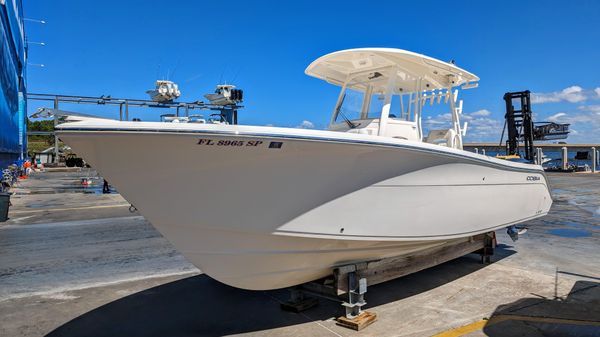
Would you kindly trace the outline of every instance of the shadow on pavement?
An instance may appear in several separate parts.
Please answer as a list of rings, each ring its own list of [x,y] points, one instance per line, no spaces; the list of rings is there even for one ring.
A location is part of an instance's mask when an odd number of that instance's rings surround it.
[[[499,306],[492,315],[483,329],[485,335],[494,337],[499,336],[512,336],[551,337],[555,336],[565,337],[600,336],[600,283],[588,281],[577,281],[565,298],[547,298],[539,297],[523,298],[509,304]]]
[[[48,334],[49,337],[70,336],[212,336],[251,332],[302,324],[336,317],[342,315],[342,306],[332,301],[320,300],[320,305],[301,314],[287,312],[280,310],[279,303],[287,300],[290,293],[286,290],[258,291],[247,291],[227,286],[216,281],[205,275],[198,275],[158,286],[119,299],[88,312],[64,324]],[[367,296],[368,308],[396,301],[432,289],[486,267],[480,261],[479,255],[471,254],[408,276],[370,287]],[[515,253],[506,246],[497,248],[494,260],[498,260]]]

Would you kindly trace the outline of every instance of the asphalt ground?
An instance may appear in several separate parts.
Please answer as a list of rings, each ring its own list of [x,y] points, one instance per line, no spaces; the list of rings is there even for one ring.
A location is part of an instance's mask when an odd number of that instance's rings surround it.
[[[432,268],[369,288],[367,295],[367,310],[377,313],[378,321],[358,333],[337,325],[334,319],[344,313],[339,303],[321,300],[318,306],[301,313],[280,311],[279,303],[288,299],[288,290],[248,291],[232,288],[213,280],[189,263],[138,212],[129,212],[129,205],[114,189],[112,194],[101,194],[102,182],[92,170],[37,173],[14,188],[9,221],[0,224],[0,336],[220,336],[224,335],[299,336],[600,336],[600,174],[550,174],[554,203],[549,216],[526,223],[529,231],[515,243],[502,231],[497,231],[498,245],[492,264],[480,264],[478,255],[468,255]],[[79,181],[92,176],[93,186],[83,187]]]

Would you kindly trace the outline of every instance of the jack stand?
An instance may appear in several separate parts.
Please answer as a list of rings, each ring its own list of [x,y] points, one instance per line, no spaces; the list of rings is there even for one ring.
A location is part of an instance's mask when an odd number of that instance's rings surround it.
[[[339,317],[337,321],[339,325],[359,331],[376,321],[376,314],[364,311],[362,311],[362,307],[367,304],[363,297],[367,291],[367,279],[358,277],[356,272],[350,272],[348,275],[348,302],[343,302],[342,304],[345,308],[346,316]]]
[[[318,304],[318,300],[317,298],[305,296],[305,294],[299,287],[295,287],[290,290],[290,300],[284,303],[281,303],[281,309],[287,311],[295,312],[298,313],[310,309]]]
[[[362,278],[358,279],[356,272],[352,272],[348,274],[348,283],[349,287],[348,298],[348,302],[343,302],[342,304],[345,308],[346,314],[346,318],[353,319],[359,316],[362,312],[362,306],[367,305],[364,299],[364,295],[367,291],[367,278]]]

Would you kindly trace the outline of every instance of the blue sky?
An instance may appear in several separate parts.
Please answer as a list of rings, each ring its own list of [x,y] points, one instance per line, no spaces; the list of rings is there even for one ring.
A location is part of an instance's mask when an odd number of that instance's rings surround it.
[[[30,66],[28,70],[29,92],[141,98],[146,98],[145,90],[152,88],[155,79],[168,77],[179,84],[183,101],[199,100],[221,80],[232,82],[245,91],[245,109],[241,111],[240,123],[259,125],[326,127],[339,88],[305,75],[303,70],[312,60],[332,51],[360,47],[394,47],[421,53],[443,60],[455,59],[458,65],[478,75],[481,79],[479,88],[463,91],[465,119],[470,121],[469,140],[497,141],[502,128],[504,111],[502,96],[506,91],[531,90],[534,94],[536,119],[572,123],[570,142],[600,142],[600,11],[600,1],[505,1],[499,2],[455,1],[381,1],[374,3],[362,1],[260,1],[101,1],[51,1],[31,0],[24,3],[25,17],[48,21],[45,25],[28,22],[26,28],[30,41],[44,42],[47,46],[29,45],[29,61],[46,67]],[[113,117],[119,116],[117,109],[104,108],[92,112]],[[154,114],[132,111],[132,115],[148,120],[156,119],[160,112]],[[428,123],[444,122],[445,115],[432,114]],[[90,112],[91,107],[65,106],[65,110]],[[30,103],[29,114],[39,105]]]

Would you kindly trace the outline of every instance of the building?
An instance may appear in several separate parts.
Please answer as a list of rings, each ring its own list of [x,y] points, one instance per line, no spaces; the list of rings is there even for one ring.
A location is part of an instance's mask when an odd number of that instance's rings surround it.
[[[22,0],[0,0],[0,133],[0,168],[4,168],[8,165],[20,159],[24,159],[27,154],[26,121],[26,76],[27,50],[24,27]]]

